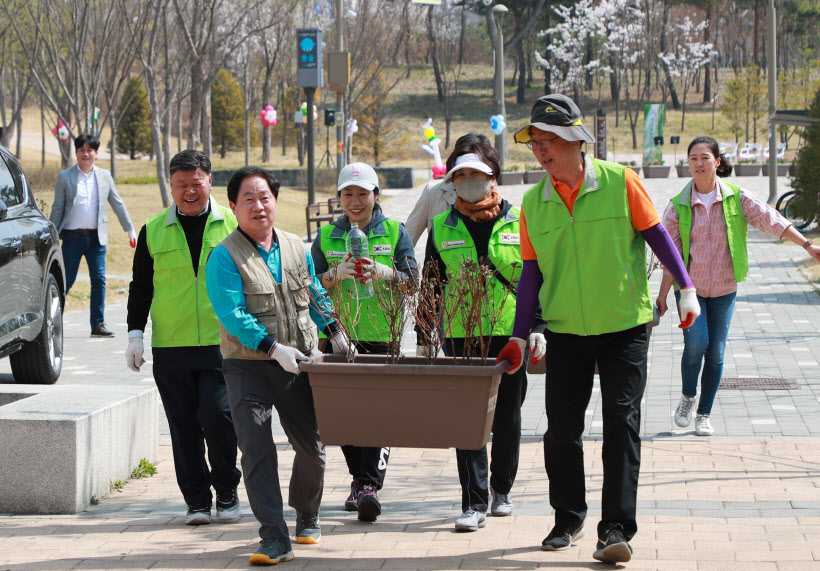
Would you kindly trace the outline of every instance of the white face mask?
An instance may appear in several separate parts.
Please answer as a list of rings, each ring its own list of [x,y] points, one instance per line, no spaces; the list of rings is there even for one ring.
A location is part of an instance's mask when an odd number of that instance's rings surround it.
[[[455,183],[456,193],[463,201],[470,203],[476,203],[485,198],[490,191],[490,179],[486,178],[463,178]]]

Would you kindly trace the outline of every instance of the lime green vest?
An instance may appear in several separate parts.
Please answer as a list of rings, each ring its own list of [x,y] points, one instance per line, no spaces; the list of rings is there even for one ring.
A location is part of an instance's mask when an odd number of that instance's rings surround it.
[[[385,342],[400,341],[392,339],[384,314],[378,305],[379,291],[372,298],[358,301],[354,299],[346,298],[342,305],[349,303],[350,307],[337,307],[341,322],[350,321],[350,314],[356,312],[357,316],[354,323],[344,323],[353,340],[369,342]],[[393,258],[400,235],[401,222],[385,219],[381,224],[371,228],[368,234],[369,258],[393,268],[394,264]],[[320,227],[320,246],[329,266],[332,267],[341,262],[346,255],[346,242],[347,232],[334,225],[330,224]],[[386,292],[390,285],[383,281],[374,281],[373,286]],[[345,280],[341,286],[349,290],[352,286],[352,280]],[[324,336],[320,331],[320,338]]]
[[[446,267],[447,285],[445,290],[444,333],[445,337],[460,338],[468,337],[464,324],[470,319],[464,312],[465,306],[457,307],[458,298],[463,296],[458,289],[465,284],[459,278],[463,262],[478,263],[476,248],[467,228],[453,208],[432,219],[432,235],[435,246]],[[522,265],[520,250],[520,210],[513,207],[502,217],[495,221],[488,247],[488,255],[496,270],[514,289],[520,277]],[[471,336],[511,336],[515,315],[516,299],[509,287],[494,277],[488,284],[490,302],[485,304],[480,327],[475,322]],[[450,323],[447,316],[452,316]]]
[[[571,215],[548,176],[526,192],[522,204],[528,232],[544,280],[539,296],[543,317],[550,332],[584,335],[596,335],[625,330],[652,321],[652,301],[647,277],[645,244],[642,234],[633,229],[625,183],[625,167],[611,163],[597,160],[585,155],[585,175]]]
[[[732,261],[735,281],[740,282],[745,281],[748,271],[747,237],[748,233],[747,221],[743,212],[740,191],[740,187],[723,181],[719,181],[720,189],[723,198],[722,205],[726,227],[728,244]],[[691,192],[692,182],[690,181],[678,195],[671,200],[678,217],[684,265],[689,268],[690,235],[692,225]]]
[[[229,209],[218,206],[212,198],[211,207],[205,227],[197,274],[195,276],[189,248],[181,225],[177,219],[176,209],[173,205],[146,221],[147,245],[154,264],[153,283],[154,290],[151,310],[153,347],[205,346],[220,345],[219,323],[208,297],[205,275],[207,261],[212,249],[238,226],[235,217]]]

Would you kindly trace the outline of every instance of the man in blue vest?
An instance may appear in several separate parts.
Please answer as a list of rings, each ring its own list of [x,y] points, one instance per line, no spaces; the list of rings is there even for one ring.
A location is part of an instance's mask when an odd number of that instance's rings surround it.
[[[191,525],[210,524],[212,501],[211,487],[215,488],[217,518],[222,521],[236,521],[241,516],[237,488],[241,474],[236,467],[237,442],[231,418],[219,344],[219,324],[206,292],[205,265],[212,249],[237,226],[236,219],[229,209],[219,206],[211,196],[210,158],[199,150],[185,150],[173,157],[170,164],[173,205],[149,219],[140,231],[133,263],[133,278],[130,286],[127,317],[129,342],[125,357],[129,368],[138,372],[144,361],[143,335],[150,310],[152,325],[153,373],[169,423],[177,481],[188,506],[185,523]],[[209,470],[205,454],[207,443]]]

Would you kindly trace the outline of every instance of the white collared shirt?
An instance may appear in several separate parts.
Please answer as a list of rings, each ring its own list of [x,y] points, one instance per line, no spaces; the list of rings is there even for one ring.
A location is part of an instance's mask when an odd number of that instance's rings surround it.
[[[77,187],[76,196],[73,207],[63,229],[73,230],[76,229],[96,229],[98,225],[99,197],[94,168],[90,173],[86,173],[78,168]]]

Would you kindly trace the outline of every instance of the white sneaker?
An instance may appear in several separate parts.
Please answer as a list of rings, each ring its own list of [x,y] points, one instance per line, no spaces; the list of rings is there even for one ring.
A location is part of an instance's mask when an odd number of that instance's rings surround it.
[[[696,434],[699,436],[710,436],[714,434],[714,429],[711,424],[710,420],[709,415],[696,415]]]
[[[674,420],[677,426],[682,427],[687,427],[691,424],[692,416],[692,410],[694,403],[694,397],[689,397],[682,394],[677,408],[675,412]]]
[[[476,511],[472,509],[468,509],[455,521],[455,531],[475,531],[486,526],[486,513]]]
[[[500,494],[492,490],[492,495],[491,512],[493,516],[500,517],[508,516],[512,514],[514,507],[514,505],[510,494]]]

